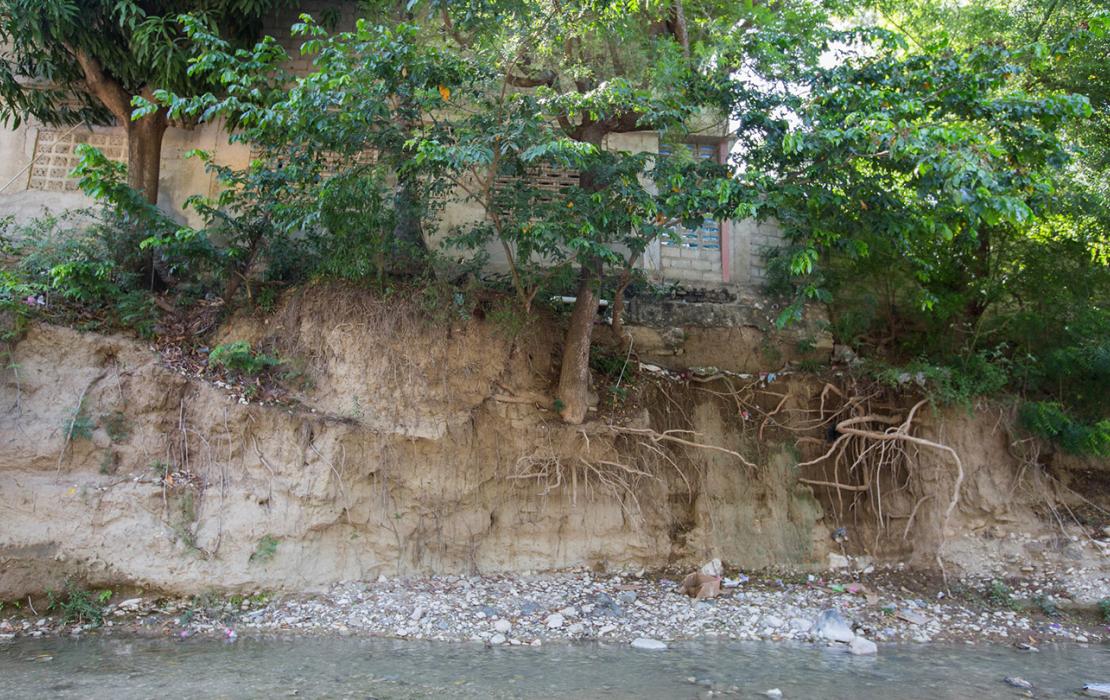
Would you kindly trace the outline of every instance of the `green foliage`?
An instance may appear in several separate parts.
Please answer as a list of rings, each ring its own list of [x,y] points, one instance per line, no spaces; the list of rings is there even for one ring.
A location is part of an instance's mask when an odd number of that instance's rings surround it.
[[[113,594],[110,590],[105,590],[95,595],[91,592],[82,588],[68,578],[64,584],[63,590],[59,592],[47,590],[48,603],[47,610],[60,612],[64,624],[91,624],[97,626],[103,624],[104,614],[104,607]]]
[[[205,232],[180,226],[128,184],[126,166],[110,160],[99,150],[86,144],[79,144],[76,149],[80,159],[73,173],[82,192],[97,201],[100,208],[98,213],[103,221],[98,234],[103,240],[102,260],[111,260],[117,270],[132,276],[118,281],[125,287],[150,286],[150,275],[154,274],[152,264],[155,254],[166,274],[173,278],[198,278],[210,273],[216,254]],[[134,275],[141,272],[147,277],[134,280]]]
[[[280,360],[272,356],[253,350],[249,342],[245,341],[236,341],[219,345],[212,349],[209,355],[209,364],[225,369],[233,374],[254,377],[271,368],[281,364]]]
[[[113,181],[113,195],[100,207],[55,214],[49,212],[12,231],[10,247],[19,257],[14,267],[0,271],[0,308],[8,311],[14,321],[8,334],[18,335],[18,328],[36,313],[48,313],[56,317],[91,316],[107,325],[130,328],[143,338],[152,338],[159,316],[151,296],[144,286],[144,279],[135,271],[142,268],[144,256],[139,242],[146,233],[169,226],[164,216],[141,201],[132,210],[122,203],[134,198],[134,193],[118,180],[116,174],[103,176]],[[104,184],[99,168],[103,163],[116,167],[96,151],[87,151],[82,161],[85,171],[83,186],[91,179]]]
[[[178,18],[184,13],[197,11],[207,21],[221,26],[229,37],[249,35],[267,11],[282,3],[264,0],[227,0],[198,3],[184,0],[154,3],[126,0],[3,0],[0,4],[0,42],[7,48],[0,66],[0,119],[16,126],[29,117],[50,124],[111,124],[111,117],[126,118],[132,97],[153,86],[191,94],[210,90],[210,85],[188,70],[188,63],[193,50]]]
[[[63,424],[63,434],[66,439],[70,441],[87,440],[91,439],[93,432],[96,428],[96,422],[89,416],[83,401],[71,414]]]
[[[1017,610],[1018,604],[1012,593],[1012,589],[1002,580],[996,579],[991,581],[987,594],[988,599],[994,606]]]
[[[1033,602],[1042,613],[1049,617],[1059,617],[1061,613],[1054,599],[1049,595],[1039,595],[1034,598]]]
[[[118,410],[101,416],[100,421],[112,442],[118,443],[126,440],[130,434],[130,429],[126,415],[121,411]]]
[[[254,562],[268,562],[275,556],[280,540],[270,535],[265,535],[258,542],[255,550],[250,556],[249,561]]]
[[[796,89],[768,93],[762,86],[746,86],[735,109],[747,166],[765,193],[758,212],[781,223],[790,244],[771,264],[795,292],[795,301],[778,320],[784,323],[799,319],[805,300],[828,304],[836,339],[875,359],[880,378],[893,385],[921,384],[939,401],[967,404],[975,396],[1010,390],[1030,400],[1022,415],[1032,430],[1077,451],[1101,455],[1105,431],[1099,425],[1110,412],[1110,271],[1104,197],[1090,187],[1092,162],[1076,145],[1076,137],[1104,115],[1107,103],[1101,87],[1056,74],[1060,67],[1086,61],[1096,39],[1075,22],[1065,31],[1053,15],[1058,3],[1022,0],[1011,8],[979,1],[956,6],[932,2],[889,3],[876,1],[895,32],[863,28],[848,33],[858,43],[837,63],[802,67]],[[766,108],[773,103],[781,112],[773,118]]]
[[[1104,598],[1098,602],[1098,609],[1103,622],[1110,623],[1110,598]]]
[[[989,353],[979,353],[967,358],[956,358],[949,364],[932,364],[923,360],[914,361],[902,366],[884,366],[878,363],[871,363],[870,369],[878,380],[889,386],[899,388],[914,385],[923,389],[938,403],[969,406],[976,397],[995,394],[1006,386],[1008,379],[1006,372],[996,364],[992,363]]]
[[[1092,424],[1086,424],[1069,415],[1061,403],[1042,401],[1024,403],[1020,408],[1019,415],[1024,427],[1034,434],[1058,443],[1066,450],[1073,453],[1094,455],[1100,457],[1110,457],[1110,419],[1104,419]]]
[[[156,328],[159,318],[157,307],[152,296],[144,291],[135,290],[121,294],[117,299],[114,309],[117,318],[122,325],[131,329],[141,338],[150,339],[154,337]]]

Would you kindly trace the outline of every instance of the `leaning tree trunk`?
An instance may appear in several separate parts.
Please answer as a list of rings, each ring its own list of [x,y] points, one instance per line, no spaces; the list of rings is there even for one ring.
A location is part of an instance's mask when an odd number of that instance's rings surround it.
[[[594,320],[597,314],[598,300],[595,290],[596,283],[600,280],[601,261],[582,260],[576,299],[565,337],[559,383],[556,397],[561,406],[559,410],[561,418],[568,424],[581,424],[587,415],[589,407],[589,383],[590,377],[589,356]],[[588,169],[581,173],[580,187],[589,193],[599,191],[603,187],[594,170]],[[598,127],[583,132],[578,139],[600,149],[606,133]]]
[[[589,410],[589,381],[590,377],[589,358],[593,326],[598,304],[595,288],[597,277],[592,265],[584,264],[581,268],[576,298],[565,337],[557,399],[561,405],[560,415],[566,423],[579,424],[583,422]]]

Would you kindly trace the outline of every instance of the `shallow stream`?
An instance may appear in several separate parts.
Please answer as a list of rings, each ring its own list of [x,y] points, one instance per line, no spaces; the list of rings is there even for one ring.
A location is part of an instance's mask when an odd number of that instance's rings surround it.
[[[0,696],[7,698],[212,698],[494,698],[702,698],[711,690],[726,691],[725,697],[758,698],[771,688],[780,688],[784,698],[868,699],[1014,698],[1031,696],[1004,683],[1005,676],[1019,676],[1034,684],[1033,698],[1074,698],[1085,682],[1110,682],[1110,647],[1059,646],[1032,653],[998,646],[883,646],[878,657],[855,657],[838,650],[802,645],[758,643],[678,643],[663,651],[640,651],[624,645],[587,644],[489,648],[476,644],[454,644],[341,638],[241,639],[233,643],[208,639],[175,640],[113,637],[90,637],[80,640],[23,640],[0,645]]]

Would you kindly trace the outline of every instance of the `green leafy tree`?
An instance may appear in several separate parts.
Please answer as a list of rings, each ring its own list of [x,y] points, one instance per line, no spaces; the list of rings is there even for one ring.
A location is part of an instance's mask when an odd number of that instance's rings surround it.
[[[51,126],[81,123],[124,125],[128,136],[128,184],[153,203],[157,201],[161,145],[170,121],[164,109],[155,110],[133,121],[131,104],[137,96],[151,97],[156,89],[170,89],[181,95],[207,92],[209,85],[190,74],[187,67],[192,48],[177,18],[183,11],[203,15],[229,39],[244,40],[256,33],[264,14],[282,0],[3,0],[0,4],[0,42],[6,47],[0,62],[0,119],[15,125],[30,117]]]
[[[655,130],[678,142],[693,129],[724,122],[734,71],[739,65],[783,71],[812,45],[794,40],[802,30],[820,23],[824,15],[810,3],[778,3],[775,7],[713,2],[680,2],[613,5],[592,2],[546,3],[499,0],[464,4],[439,2],[371,3],[354,31],[331,35],[307,18],[295,30],[307,37],[302,50],[314,56],[313,72],[299,78],[283,73],[284,52],[270,40],[238,53],[194,22],[189,35],[206,49],[193,63],[192,72],[219,80],[224,97],[187,97],[159,90],[144,110],[167,108],[170,115],[208,119],[223,115],[237,130],[233,138],[248,141],[267,155],[255,167],[308,197],[287,208],[288,197],[271,197],[263,215],[283,219],[285,228],[320,230],[328,194],[354,182],[373,193],[390,180],[396,183],[391,227],[366,219],[365,230],[380,231],[384,255],[404,260],[413,227],[404,222],[417,205],[426,226],[436,206],[456,196],[478,203],[485,214],[480,222],[456,232],[456,240],[474,248],[493,238],[502,244],[520,301],[528,310],[545,279],[564,272],[578,276],[576,300],[566,337],[557,397],[565,420],[580,423],[587,413],[590,345],[601,281],[607,270],[620,270],[624,280],[648,245],[680,222],[697,225],[703,216],[730,217],[743,213],[749,190],[724,167],[612,150],[605,145],[613,134]],[[543,164],[576,168],[579,184],[554,194],[529,185],[530,173]]]
[[[317,250],[332,251],[323,262],[329,266],[341,257],[356,258],[345,270],[357,268],[368,276],[388,273],[411,276],[422,272],[427,252],[423,229],[433,214],[430,199],[437,184],[423,180],[411,166],[404,144],[417,134],[418,121],[443,108],[452,88],[469,80],[471,67],[463,58],[420,43],[416,28],[403,22],[373,24],[363,18],[352,31],[331,34],[305,14],[292,32],[303,39],[302,51],[314,58],[310,72],[298,76],[288,72],[289,55],[269,36],[250,49],[237,50],[199,20],[185,18],[190,38],[205,49],[190,67],[193,75],[206,77],[219,85],[221,94],[183,95],[160,89],[141,102],[140,114],[165,109],[172,118],[208,120],[225,119],[232,126],[231,141],[248,143],[258,156],[245,171],[210,165],[227,187],[215,200],[194,199],[193,204],[211,219],[219,219],[238,231],[232,237],[240,265],[234,273],[241,276],[252,260],[276,240],[288,241],[294,232],[305,232]]]
[[[674,2],[616,4],[585,1],[556,3],[513,2],[433,3],[444,35],[490,71],[486,81],[464,110],[474,112],[443,134],[433,133],[416,142],[418,157],[438,164],[468,200],[481,204],[485,219],[459,239],[474,244],[491,238],[501,241],[518,295],[527,309],[545,277],[568,268],[577,276],[576,298],[565,339],[556,398],[564,421],[583,422],[588,410],[589,350],[601,283],[607,269],[621,270],[623,280],[651,242],[671,233],[678,222],[696,225],[707,215],[730,218],[745,213],[750,191],[725,168],[700,167],[688,159],[649,156],[610,149],[606,144],[614,134],[652,130],[675,142],[706,124],[721,126],[732,89],[733,73],[742,67],[767,72],[783,70],[812,44],[785,40],[821,24],[824,10],[817,4],[781,2],[768,6],[750,3]],[[543,164],[577,169],[579,183],[554,194],[529,186],[528,175]]]
[[[1062,129],[1071,120],[1089,116],[1091,107],[1083,96],[1052,91],[1030,94],[1015,80],[1020,70],[1011,50],[989,45],[964,52],[947,50],[902,56],[898,36],[879,35],[884,44],[830,68],[815,71],[797,93],[784,96],[783,107],[796,113],[799,123],[742,115],[744,142],[752,147],[748,163],[768,174],[762,212],[778,219],[795,247],[788,265],[793,274],[808,280],[803,289],[808,296],[824,297],[818,264],[822,254],[875,258],[886,264],[903,262],[916,281],[917,305],[941,311],[943,320],[967,323],[972,331],[986,309],[1004,293],[999,251],[1026,235],[1035,222],[1051,210],[1056,187],[1071,154]],[[789,313],[801,313],[797,304]]]
[[[1105,430],[1110,344],[1110,263],[1098,196],[1082,180],[1092,165],[1074,137],[1099,116],[1087,97],[1041,80],[1079,49],[1074,41],[1012,45],[989,41],[961,47],[949,42],[906,41],[901,34],[867,31],[839,45],[848,55],[833,65],[812,70],[805,79],[754,111],[739,112],[741,145],[763,191],[759,211],[780,221],[792,247],[778,261],[800,293],[781,321],[798,318],[805,298],[828,302],[840,340],[899,363],[916,357],[943,366],[948,382],[974,394],[1007,386],[1045,404],[1025,410],[1028,424],[1068,445],[1095,451]]]

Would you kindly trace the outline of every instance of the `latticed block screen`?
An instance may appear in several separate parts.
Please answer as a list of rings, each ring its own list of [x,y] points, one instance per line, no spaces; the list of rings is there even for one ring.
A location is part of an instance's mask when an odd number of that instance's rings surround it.
[[[35,159],[31,168],[28,189],[52,191],[77,191],[77,180],[69,175],[80,161],[75,148],[80,143],[88,143],[103,152],[107,158],[119,162],[126,162],[127,154],[127,140],[125,134],[81,131],[75,131],[67,134],[63,131],[42,129],[38,132],[34,152]]]
[[[527,182],[531,187],[554,194],[568,187],[577,187],[580,182],[580,174],[576,170],[556,168],[545,163],[537,166],[522,177],[498,177],[496,184],[497,190],[509,190],[523,182]],[[541,195],[541,199],[545,196]]]
[[[345,170],[353,167],[373,165],[378,159],[378,153],[374,150],[366,150],[353,155],[340,154],[333,152],[322,152],[318,159],[323,167],[318,175],[324,178],[329,178],[339,174]],[[259,148],[252,146],[250,153],[251,161],[266,158],[270,167],[281,167],[283,159],[273,156],[266,156]]]

